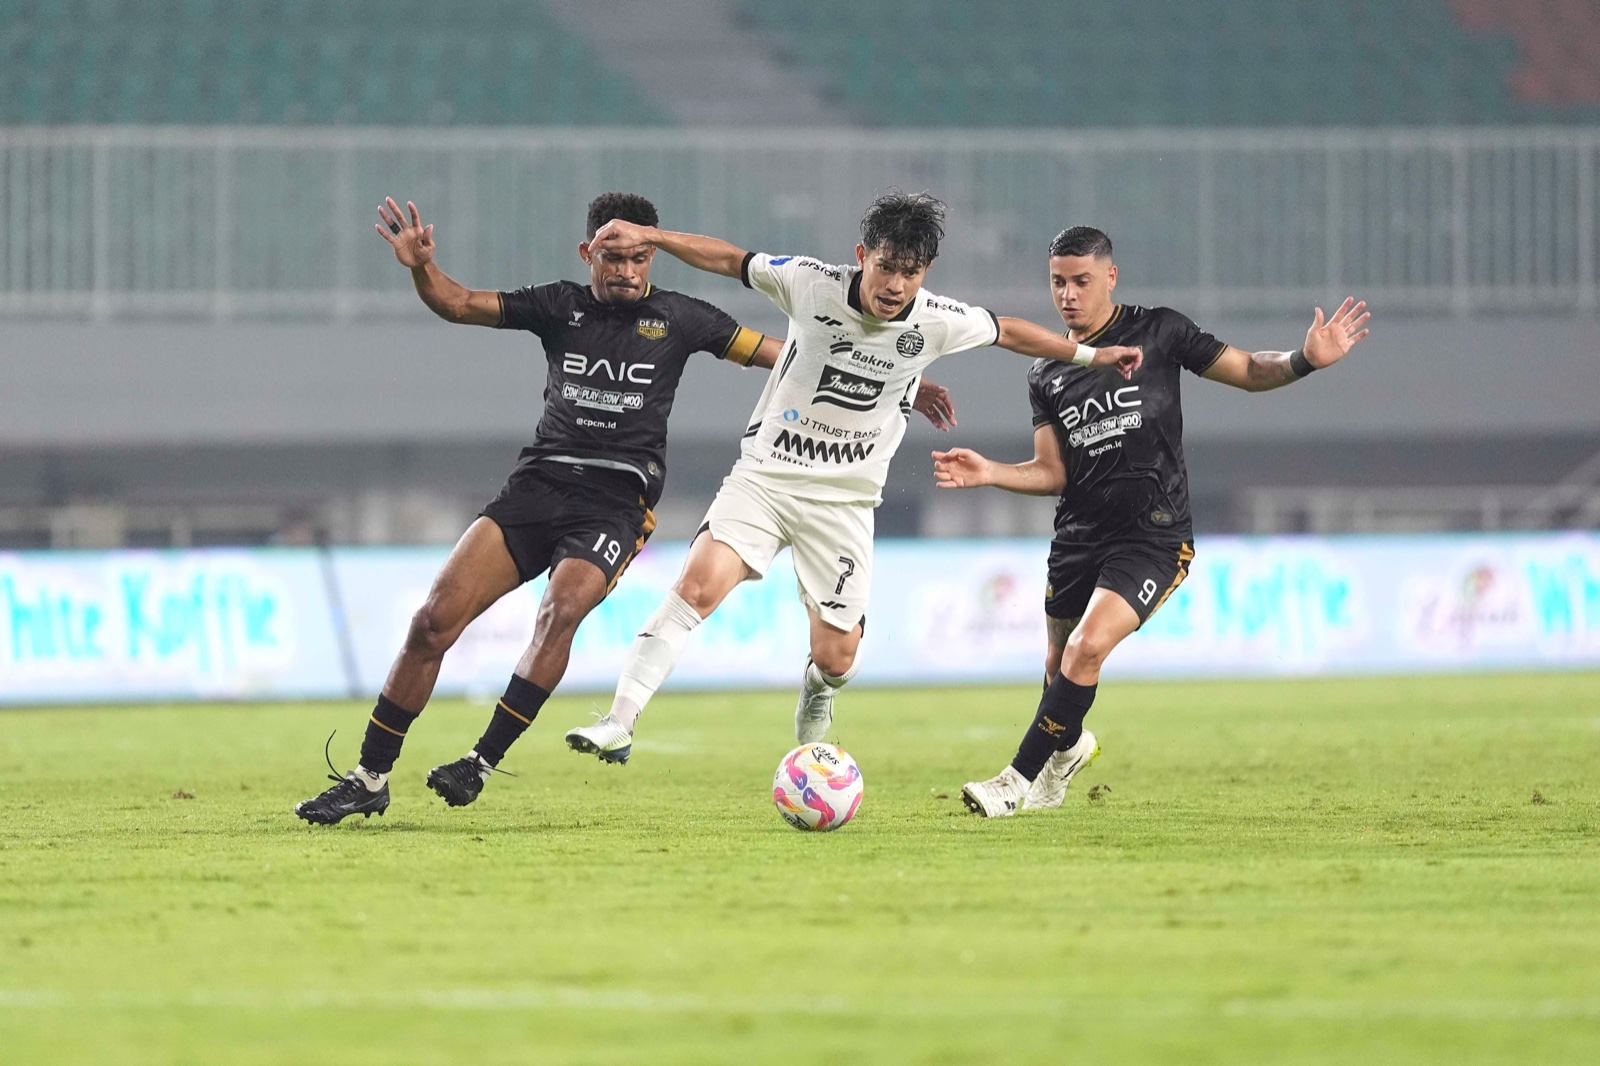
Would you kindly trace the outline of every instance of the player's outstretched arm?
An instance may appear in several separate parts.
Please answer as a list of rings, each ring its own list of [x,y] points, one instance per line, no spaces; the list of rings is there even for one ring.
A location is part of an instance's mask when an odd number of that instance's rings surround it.
[[[1317,308],[1303,348],[1293,352],[1264,351],[1250,353],[1229,346],[1201,376],[1252,392],[1269,391],[1297,381],[1316,370],[1331,366],[1342,358],[1370,332],[1364,327],[1370,318],[1365,302],[1347,298],[1332,317],[1325,320],[1322,308]]]
[[[376,227],[379,234],[393,247],[397,260],[411,271],[418,295],[435,314],[453,323],[492,326],[500,326],[502,315],[499,295],[497,291],[469,290],[444,273],[434,262],[433,226],[422,224],[417,206],[408,201],[409,220],[404,216],[395,200],[391,196],[378,209],[381,221]]]
[[[1124,378],[1130,378],[1142,363],[1142,350],[1138,348],[1113,346],[1096,349],[1022,319],[1002,317],[997,319],[1000,329],[997,346],[1024,355],[1101,368],[1114,366]]]
[[[937,488],[952,489],[994,486],[1014,493],[1046,496],[1059,494],[1066,485],[1066,472],[1054,431],[1049,425],[1036,427],[1034,438],[1035,454],[1034,459],[1018,464],[996,463],[970,449],[958,448],[945,452],[933,451]]]
[[[948,389],[942,386],[924,380],[919,382],[918,389],[912,403],[913,409],[924,415],[934,427],[942,432],[947,432],[957,426],[953,398]]]
[[[621,251],[647,246],[656,247],[698,269],[739,279],[746,251],[718,238],[662,230],[657,227],[646,227],[620,220],[611,220],[599,229],[589,243],[591,247]]]

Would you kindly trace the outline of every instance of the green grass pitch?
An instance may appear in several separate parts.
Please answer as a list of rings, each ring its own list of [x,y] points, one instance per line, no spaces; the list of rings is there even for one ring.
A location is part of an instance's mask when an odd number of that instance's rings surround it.
[[[0,1060],[15,1066],[63,1062],[196,1064],[741,1062],[1448,1063],[1600,1061],[1600,674],[1106,686],[1091,718],[1105,753],[1074,785],[1063,809],[985,823],[959,806],[959,786],[1003,766],[1036,698],[1030,688],[849,691],[839,701],[837,736],[862,763],[867,793],[857,821],[833,835],[796,833],[770,807],[770,775],[791,738],[792,697],[779,693],[662,697],[645,716],[632,764],[622,769],[565,751],[559,735],[588,716],[589,698],[555,699],[479,803],[450,811],[421,785],[425,770],[470,746],[487,709],[441,701],[414,726],[387,817],[310,829],[291,816],[292,803],[322,787],[321,743],[333,727],[340,769],[353,762],[365,708],[355,704],[0,711]]]

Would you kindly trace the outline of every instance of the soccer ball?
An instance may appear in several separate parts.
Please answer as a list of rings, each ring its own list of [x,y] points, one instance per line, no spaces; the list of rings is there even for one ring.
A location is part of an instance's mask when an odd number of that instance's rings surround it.
[[[773,799],[780,815],[796,829],[807,831],[831,831],[850,821],[860,805],[864,788],[862,776],[854,759],[840,747],[825,742],[796,747],[782,759],[774,776]]]

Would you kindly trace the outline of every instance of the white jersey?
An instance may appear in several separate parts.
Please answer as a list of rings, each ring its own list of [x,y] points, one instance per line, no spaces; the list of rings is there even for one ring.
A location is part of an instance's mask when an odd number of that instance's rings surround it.
[[[770,297],[789,318],[787,343],[751,417],[734,470],[735,476],[757,476],[794,495],[821,501],[879,504],[889,464],[904,435],[917,387],[927,366],[941,356],[998,342],[999,324],[992,312],[922,291],[896,318],[888,322],[863,313],[859,297],[860,271],[807,258],[752,253],[745,258],[741,280]]]

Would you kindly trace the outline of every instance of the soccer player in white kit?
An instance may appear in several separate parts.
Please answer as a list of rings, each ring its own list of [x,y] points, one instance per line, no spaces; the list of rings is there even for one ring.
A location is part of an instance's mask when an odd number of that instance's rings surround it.
[[[834,693],[855,677],[872,572],[873,515],[923,371],[941,356],[993,344],[1026,356],[1134,372],[1143,355],[1132,347],[1093,348],[1036,325],[925,292],[921,286],[943,235],[944,205],[934,197],[895,190],[871,203],[863,217],[855,265],[840,266],[805,257],[753,254],[721,240],[614,220],[596,232],[591,245],[601,249],[655,246],[699,269],[735,278],[768,296],[789,318],[787,341],[745,432],[739,459],[713,502],[676,585],[642,629],[624,665],[610,713],[565,735],[569,746],[611,762],[627,762],[637,716],[670,674],[690,633],[744,580],[761,578],[779,549],[790,546],[802,600],[810,615],[810,651],[795,719],[799,743],[821,741],[831,724]]]

